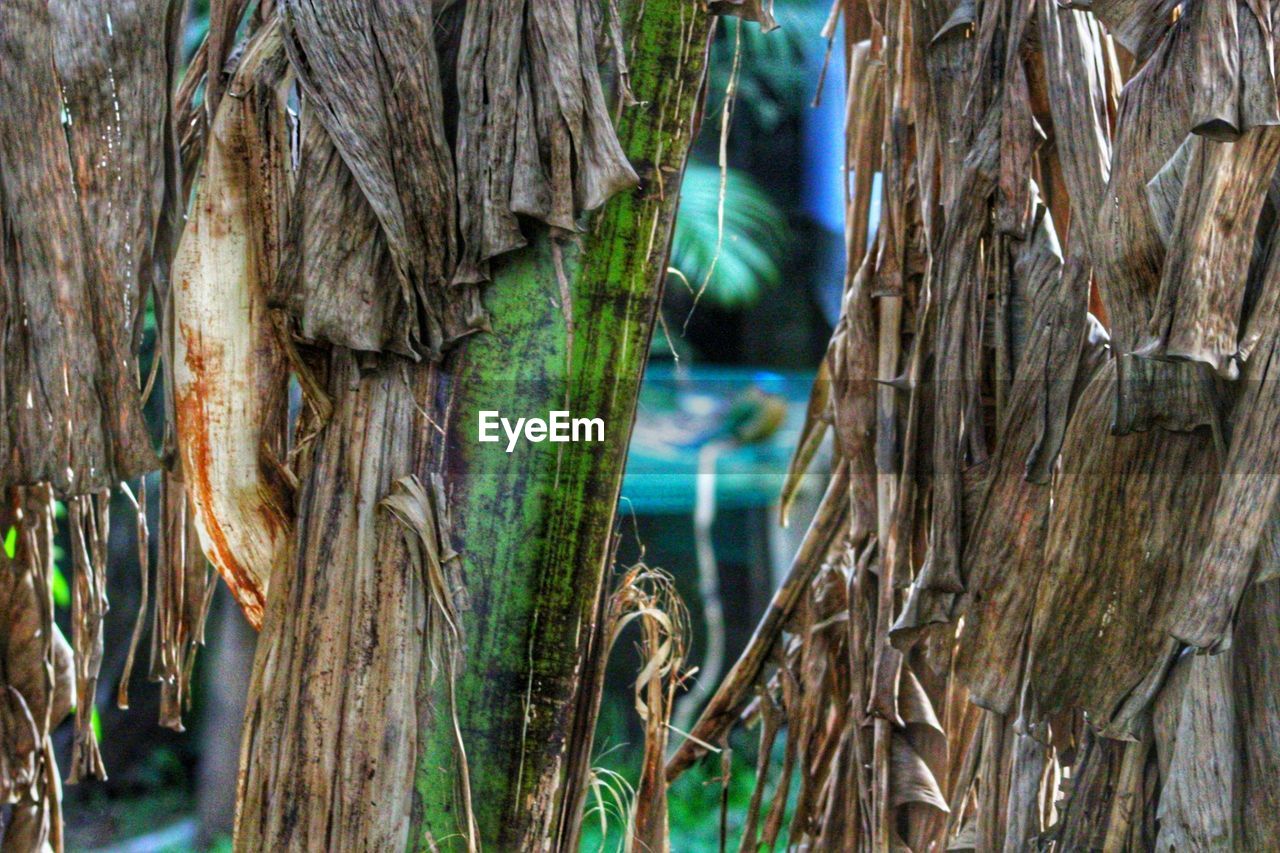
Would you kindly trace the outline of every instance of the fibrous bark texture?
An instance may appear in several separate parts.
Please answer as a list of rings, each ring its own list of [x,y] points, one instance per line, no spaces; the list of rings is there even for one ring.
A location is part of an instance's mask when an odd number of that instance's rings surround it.
[[[236,468],[212,472],[213,502],[196,506],[196,523],[241,531],[242,541],[267,542],[262,490],[228,494],[226,486],[261,484],[282,473],[288,531],[273,559],[259,560],[232,543],[232,556],[250,561],[266,603],[244,737],[236,841],[237,849],[531,849],[573,846],[587,782],[595,704],[586,674],[603,646],[600,595],[635,400],[655,318],[681,172],[690,145],[711,18],[685,2],[601,3],[573,0],[420,4],[292,0],[278,9],[288,67],[298,82],[299,109],[290,134],[294,156],[281,179],[268,144],[267,115],[250,113],[252,63],[276,24],[266,19],[252,33],[210,125],[203,186],[178,259],[206,265],[184,297],[210,310],[186,352],[205,354],[187,387],[230,366],[245,387],[221,379],[209,386],[246,425],[265,431],[274,412],[248,410],[253,375],[269,379],[268,354],[251,346],[259,294],[264,292],[281,351],[302,388],[301,413],[289,444],[273,461],[206,404],[185,435],[210,437],[212,456],[235,450]],[[603,443],[532,446],[508,454],[475,441],[479,410],[588,411],[609,424]],[[230,258],[219,266],[186,248],[204,213],[200,198],[234,200],[214,207],[207,242]],[[242,245],[235,231],[283,235],[275,276],[270,275],[270,243]],[[649,811],[635,831],[649,839],[663,835],[661,815]],[[238,116],[247,145],[229,145],[222,123]],[[656,743],[647,790],[661,787],[661,743]],[[264,176],[286,196],[260,199],[254,183]],[[198,472],[180,429],[188,487]],[[239,297],[224,289],[231,269]],[[241,320],[226,320],[238,297]]]
[[[0,643],[0,688],[4,689],[0,710],[0,801],[12,808],[3,838],[4,851],[61,849],[62,831],[58,769],[55,763],[51,732],[67,715],[75,701],[76,688],[71,649],[54,622],[50,584],[53,568],[53,504],[48,486],[9,489],[0,508],[0,522],[16,531],[12,557],[0,549],[0,603],[5,617]]]
[[[944,0],[912,3],[837,2],[845,23],[848,76],[848,278],[844,308],[789,481],[793,483],[826,424],[835,424],[835,492],[851,509],[834,536],[821,509],[773,611],[667,766],[673,779],[738,723],[760,725],[762,759],[786,719],[787,754],[771,808],[757,784],[740,850],[775,843],[793,769],[799,786],[786,840],[798,848],[856,850],[1226,850],[1264,846],[1276,785],[1262,778],[1280,757],[1271,726],[1273,619],[1276,499],[1275,432],[1277,92],[1275,32],[1280,6],[1231,0],[1098,0],[1062,5],[1046,0]],[[880,221],[870,241],[864,230],[873,196],[869,173],[881,174]]]
[[[167,107],[174,65],[177,4],[164,0],[116,0],[99,4],[24,2],[7,4],[3,12],[3,152],[5,243],[3,254],[5,343],[0,393],[5,416],[0,435],[4,485],[51,482],[62,496],[104,489],[155,466],[155,458],[142,420],[138,360],[143,316],[151,285],[167,278],[168,250],[173,224],[165,205],[173,194]]]
[[[444,3],[212,0],[209,31],[175,93],[174,73],[183,5],[175,0],[17,0],[0,9],[0,310],[5,346],[0,362],[0,486],[14,494],[66,499],[71,548],[77,718],[71,778],[105,774],[90,725],[103,647],[109,490],[163,463],[150,675],[162,684],[162,723],[178,729],[213,587],[206,555],[263,636],[247,733],[237,843],[243,848],[534,847],[577,826],[590,750],[594,703],[578,690],[590,636],[599,638],[599,594],[636,393],[649,343],[701,80],[710,15],[683,2],[599,3],[588,0]],[[16,674],[5,729],[6,790],[16,805],[9,837],[60,841],[47,718],[29,732],[19,719],[43,700]],[[608,438],[584,452],[485,457],[470,445],[479,408],[585,409],[612,425]],[[164,434],[157,453],[140,414],[152,389],[164,388]],[[138,365],[147,301],[153,300],[158,354],[145,377]],[[146,518],[137,519],[144,581],[150,593]],[[14,625],[45,612],[12,605]],[[742,14],[768,18],[768,4],[747,4]],[[660,784],[658,744],[649,786]],[[624,192],[606,215],[592,212]]]
[[[20,0],[0,8],[0,372],[0,487],[4,495],[3,530],[19,544],[4,566],[12,588],[5,611],[6,641],[5,801],[14,807],[4,838],[5,850],[61,849],[59,782],[48,733],[75,706],[76,720],[68,781],[106,776],[92,726],[104,642],[109,492],[161,464],[142,412],[149,384],[139,361],[148,303],[162,303],[179,222],[180,185],[171,110],[182,8],[178,0],[111,0],[90,4],[57,0]],[[72,590],[71,651],[51,620],[54,499],[65,502],[69,551],[64,565]]]

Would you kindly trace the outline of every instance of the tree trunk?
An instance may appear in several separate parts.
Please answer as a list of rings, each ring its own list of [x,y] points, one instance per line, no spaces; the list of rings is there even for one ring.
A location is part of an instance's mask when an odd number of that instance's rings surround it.
[[[294,555],[289,569],[273,574],[247,714],[236,849],[485,847],[506,850],[570,847],[591,727],[593,703],[579,693],[610,548],[614,515],[638,391],[664,278],[669,238],[701,89],[710,16],[682,0],[643,0],[623,10],[622,27],[636,104],[614,113],[620,141],[642,184],[612,200],[579,238],[537,236],[529,247],[495,260],[485,298],[493,329],[466,339],[439,364],[416,364],[394,357],[361,360],[339,347],[327,357],[327,389],[335,413],[316,439],[299,491]],[[509,417],[546,417],[550,409],[605,420],[604,440],[593,443],[478,444],[478,414],[488,409]],[[447,506],[382,502],[411,476],[430,489],[440,474]],[[404,514],[417,509],[430,533],[402,528]],[[452,603],[446,605],[424,574],[434,567]]]
[[[762,716],[761,749],[772,745],[774,712],[786,717],[788,761],[763,825],[765,773],[759,775],[740,850],[773,844],[792,766],[800,767],[786,844],[800,850],[1252,850],[1275,833],[1277,743],[1275,686],[1276,526],[1277,305],[1280,265],[1275,188],[1280,164],[1275,36],[1280,4],[1161,0],[1000,0],[905,3],[846,0],[847,120],[847,277],[845,299],[789,482],[794,483],[826,426],[835,429],[834,493],[852,520],[811,527],[768,616],[667,767],[670,781],[738,726]],[[876,236],[866,241],[875,173],[881,176]]]

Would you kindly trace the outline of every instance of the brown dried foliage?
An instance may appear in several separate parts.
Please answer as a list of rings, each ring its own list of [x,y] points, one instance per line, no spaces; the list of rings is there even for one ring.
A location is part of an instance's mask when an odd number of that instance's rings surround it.
[[[378,485],[350,518],[361,561],[410,565],[417,546],[389,535],[378,553],[366,552],[378,502],[427,460],[418,416],[436,381],[435,363],[457,339],[488,327],[479,296],[492,258],[524,244],[530,221],[567,233],[581,229],[581,215],[638,180],[615,137],[601,76],[606,43],[624,95],[627,79],[615,7],[577,0],[533,4],[214,0],[209,31],[179,89],[174,86],[183,3],[173,0],[110,0],[97,4],[16,0],[0,9],[0,325],[5,342],[0,362],[0,489],[48,490],[69,503],[78,720],[70,779],[105,775],[90,724],[103,643],[109,492],[163,463],[150,673],[162,689],[161,723],[179,729],[213,585],[204,550],[256,626],[263,616],[270,576],[308,551],[308,526],[295,530],[294,503],[349,497],[329,490],[338,471],[316,463],[315,451],[360,429],[351,381],[363,374],[392,399],[379,412],[397,435],[371,434],[388,451],[365,472]],[[35,815],[56,836],[56,802],[36,781],[41,741],[17,724],[35,700],[18,684],[7,760],[19,788],[39,794]],[[153,298],[163,359],[144,377],[139,364],[143,312]],[[165,387],[166,427],[158,454],[142,421],[142,405],[155,387]],[[286,436],[288,371],[301,381],[305,406],[294,436]],[[136,501],[144,589],[150,594],[145,487]],[[406,729],[414,729],[416,684],[403,690]],[[43,612],[14,603],[11,625]],[[332,603],[347,614],[360,613],[359,602],[339,596]],[[414,756],[411,739],[396,751],[410,772]],[[177,237],[188,198],[192,205],[180,250]],[[430,668],[460,666],[447,654]],[[333,416],[349,420],[324,431]]]
[[[998,0],[900,4],[837,0],[847,28],[849,276],[844,307],[789,480],[797,481],[827,423],[836,426],[835,488],[850,510],[834,538],[825,529],[826,501],[784,588],[788,619],[770,614],[667,769],[670,780],[738,723],[760,725],[762,763],[741,849],[778,839],[777,803],[794,771],[800,791],[787,843],[813,850],[1262,849],[1272,843],[1276,763],[1274,645],[1275,397],[1277,104],[1274,39],[1280,8],[1269,2],[1102,0],[1065,7],[1043,0]],[[788,750],[772,808],[765,794],[768,748],[785,728]],[[880,224],[869,248],[863,236],[874,171],[883,174]]]

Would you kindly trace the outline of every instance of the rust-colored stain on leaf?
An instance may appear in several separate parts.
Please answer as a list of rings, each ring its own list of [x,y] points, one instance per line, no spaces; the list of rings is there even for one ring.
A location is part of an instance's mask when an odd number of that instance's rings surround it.
[[[216,506],[211,475],[213,450],[210,429],[209,385],[225,380],[217,366],[211,368],[209,362],[220,367],[221,357],[220,348],[198,336],[185,324],[179,321],[177,330],[186,343],[184,358],[193,379],[175,399],[175,417],[182,444],[184,481],[197,505],[206,509],[201,530],[208,540],[206,555],[220,573],[250,622],[256,628],[260,628],[265,601],[264,579],[243,564],[231,546],[219,520],[210,510]],[[281,533],[281,524],[274,513],[257,506],[256,511],[273,536]]]
[[[281,563],[290,533],[290,500],[267,455],[284,465],[287,365],[268,305],[283,224],[289,152],[285,110],[287,74],[279,25],[273,21],[247,45],[231,83],[238,96],[224,98],[214,118],[192,212],[174,260],[173,317],[174,415],[182,478],[190,498],[192,519],[207,557],[225,580],[251,623],[261,626],[270,574]]]

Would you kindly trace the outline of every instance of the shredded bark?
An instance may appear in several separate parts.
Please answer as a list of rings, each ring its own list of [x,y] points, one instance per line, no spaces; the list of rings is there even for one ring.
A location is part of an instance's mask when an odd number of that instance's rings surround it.
[[[0,548],[0,604],[6,616],[0,638],[0,685],[4,695],[0,705],[0,802],[11,806],[10,819],[4,830],[4,848],[15,850],[61,849],[60,786],[51,738],[52,731],[66,717],[77,700],[71,649],[53,621],[53,604],[50,584],[53,567],[53,501],[48,487],[6,489],[0,513],[0,528],[16,530],[13,559]]]
[[[459,792],[463,816],[460,825],[468,851],[479,850],[478,832],[473,812],[472,795],[465,745],[459,725],[455,693],[457,673],[465,662],[459,603],[465,606],[466,592],[462,582],[460,557],[449,542],[451,527],[442,477],[434,475],[429,492],[414,475],[393,482],[391,492],[377,505],[401,522],[411,562],[418,574],[426,599],[426,639],[427,687],[442,673],[446,679],[450,721],[454,736]]]
[[[103,651],[103,623],[108,607],[106,592],[108,515],[109,495],[99,494],[74,498],[68,505],[73,570],[72,585],[72,639],[75,655],[75,674],[76,698],[75,729],[68,783],[74,783],[85,777],[107,779],[92,723],[92,712],[96,703],[98,680]]]
[[[478,295],[491,258],[526,243],[516,215],[535,217],[560,232],[576,232],[580,215],[638,180],[622,153],[605,106],[596,41],[606,29],[594,4],[574,1],[513,10],[479,3],[434,7],[300,0],[281,5],[281,19],[263,18],[236,63],[219,108],[205,121],[189,106],[183,108],[185,161],[201,166],[193,208],[176,263],[170,335],[178,446],[202,546],[256,626],[260,621],[268,578],[290,529],[291,464],[282,444],[284,365],[308,377],[294,341],[437,360],[455,340],[488,326]],[[199,54],[208,97],[218,97],[228,36],[243,15],[239,3],[219,3],[213,32]],[[286,112],[291,73],[297,80],[302,109],[293,127]],[[192,104],[195,89],[183,89],[178,103]],[[279,40],[288,58],[287,71],[277,58]]]
[[[446,706],[460,637],[449,638],[448,627],[467,606],[449,542],[442,496],[423,487],[427,501],[410,499],[404,471],[414,472],[420,482],[431,482],[430,449],[436,433],[424,418],[418,400],[431,399],[437,378],[431,365],[416,365],[407,380],[396,362],[363,371],[355,354],[335,347],[323,373],[333,405],[332,419],[320,430],[300,477],[296,537],[285,567],[272,573],[247,712],[236,831],[237,844],[247,848],[324,846],[329,838],[357,839],[374,847],[402,848],[407,844],[420,734],[442,723],[435,709]],[[470,836],[462,815],[448,826],[428,826],[429,837]],[[454,751],[440,785],[462,779],[455,738]],[[324,805],[313,809],[276,808],[281,803]],[[383,512],[378,506],[390,494],[394,498]],[[429,671],[444,673],[432,684]],[[442,770],[430,768],[433,784]]]
[[[191,700],[190,681],[197,649],[204,643],[204,627],[215,588],[215,577],[199,547],[199,538],[187,495],[182,482],[174,472],[162,473],[160,501],[161,532],[156,574],[150,656],[148,677],[160,685],[161,697],[159,716],[160,725],[183,732],[182,713],[189,709]]]
[[[527,216],[565,233],[579,230],[579,216],[639,180],[621,150],[608,113],[599,68],[599,41],[606,28],[596,3],[570,0],[533,4],[484,2],[419,8],[386,1],[369,6],[344,0],[299,0],[285,4],[286,44],[305,99],[300,165],[289,251],[276,298],[296,315],[303,338],[359,349],[436,359],[459,338],[489,326],[478,296],[492,259],[528,243],[517,217]]]
[[[1274,360],[1278,299],[1275,5],[1268,2],[1138,0],[893,4],[853,0],[834,4],[848,31],[847,212],[850,285],[788,478],[784,506],[828,423],[836,430],[832,487],[847,493],[854,509],[834,538],[811,529],[784,588],[788,619],[769,614],[692,731],[713,744],[737,725],[760,724],[763,750],[787,727],[783,776],[762,756],[741,850],[781,838],[778,800],[796,794],[787,843],[802,850],[1253,849],[1271,828],[1277,746],[1272,727],[1272,633],[1259,637],[1277,595]],[[824,647],[834,593],[846,631],[840,649]],[[667,765],[671,781],[705,749],[688,741]],[[873,174],[881,175],[880,223],[867,240]],[[861,459],[874,447],[874,472]]]

